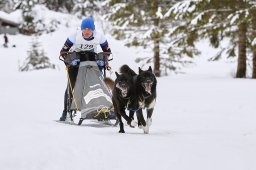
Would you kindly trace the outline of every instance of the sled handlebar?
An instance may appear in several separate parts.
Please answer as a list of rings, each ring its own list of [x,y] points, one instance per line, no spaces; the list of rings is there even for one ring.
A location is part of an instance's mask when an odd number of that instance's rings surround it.
[[[81,52],[61,52],[59,57],[59,61],[60,60],[64,62],[64,60],[65,60],[63,56],[66,55],[75,53],[82,54],[87,54],[85,53],[89,54],[92,54],[96,56],[100,56],[103,55],[104,60],[106,55],[108,57],[113,53],[111,52],[101,52],[97,53],[89,51],[87,52],[88,51],[83,51]],[[113,60],[113,55],[112,58],[108,59],[110,58],[107,58],[107,61],[109,61]]]
[[[64,59],[62,55],[60,55],[59,57],[59,61],[60,60],[64,62]]]
[[[113,53],[111,52],[101,52],[97,53],[89,51],[76,52],[72,51],[74,52],[67,51],[69,52],[61,52],[60,55],[67,54],[79,53],[83,54],[84,53],[91,53],[97,55],[101,54],[104,55],[110,55]]]

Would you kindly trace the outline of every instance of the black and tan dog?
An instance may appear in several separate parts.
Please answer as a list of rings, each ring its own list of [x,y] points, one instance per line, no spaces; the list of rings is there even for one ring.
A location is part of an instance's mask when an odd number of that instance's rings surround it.
[[[120,70],[121,74],[115,73],[116,75],[116,79],[114,83],[113,82],[111,79],[107,78],[104,79],[105,83],[111,88],[112,88],[112,100],[114,108],[114,111],[119,122],[120,128],[119,133],[125,133],[124,128],[124,126],[121,117],[123,117],[131,127],[133,127],[137,126],[137,124],[132,118],[127,116],[126,114],[126,110],[128,107],[130,99],[133,94],[134,90],[134,87],[132,78],[128,75],[124,73],[122,73],[122,67]]]

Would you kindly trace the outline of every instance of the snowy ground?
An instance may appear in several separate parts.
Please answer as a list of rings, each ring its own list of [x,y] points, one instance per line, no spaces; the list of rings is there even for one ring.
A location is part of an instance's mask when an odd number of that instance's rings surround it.
[[[63,106],[63,97],[66,81],[66,76],[63,64],[58,61],[57,55],[65,40],[67,29],[53,34],[43,35],[40,39],[45,50],[53,62],[58,65],[58,70],[47,70],[28,72],[18,72],[18,66],[24,59],[32,37],[20,36],[10,36],[10,44],[16,44],[16,48],[7,48],[0,47],[1,59],[0,76],[1,80],[0,89],[1,117],[0,132],[1,136],[0,145],[0,169],[9,170],[32,170],[36,169],[49,170],[78,170],[82,169],[101,170],[159,169],[166,170],[255,170],[256,166],[256,118],[255,111],[256,81],[248,79],[234,79],[230,76],[234,73],[235,64],[219,63],[205,63],[205,58],[200,59],[195,66],[185,69],[188,74],[172,75],[158,79],[158,97],[153,119],[153,123],[150,130],[150,134],[143,134],[142,130],[125,127],[126,134],[118,134],[118,127],[74,126],[54,122],[60,117]],[[122,43],[108,37],[114,54],[114,60],[111,64],[114,72],[123,64],[129,64],[133,69],[139,66],[133,62],[139,50],[125,48]],[[205,45],[205,49],[204,55],[211,53]]]

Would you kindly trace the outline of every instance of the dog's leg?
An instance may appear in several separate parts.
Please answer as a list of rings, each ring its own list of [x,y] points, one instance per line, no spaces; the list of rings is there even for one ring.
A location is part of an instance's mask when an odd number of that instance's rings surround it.
[[[123,122],[122,121],[120,112],[115,112],[117,113],[116,116],[119,122],[119,124],[120,128],[119,133],[125,133],[124,128]]]
[[[133,122],[134,120],[134,114],[135,112],[131,110],[129,112],[129,117]],[[136,126],[130,125],[130,127],[134,128]],[[131,123],[132,125],[132,122]]]
[[[139,125],[146,126],[146,124],[143,114],[142,109],[140,109],[136,111],[137,118],[139,123],[141,124]]]
[[[147,134],[149,133],[149,127],[146,123],[143,115],[142,109],[140,109],[135,113],[137,113],[138,121],[140,121],[141,125],[141,127],[146,135]]]
[[[126,115],[125,110],[122,110],[121,112],[121,116],[127,121],[128,125],[136,127],[134,126],[137,126],[137,122],[136,122],[132,119]]]
[[[141,128],[142,128],[142,125],[139,119],[140,119],[137,113],[136,114],[138,123],[138,127]]]
[[[121,117],[121,115],[120,106],[117,105],[116,100],[115,100],[112,98],[113,105],[114,109],[114,113],[115,113],[117,118],[117,122],[119,122],[119,124],[120,128],[119,133],[125,133],[123,123]]]
[[[129,117],[130,119],[134,119],[134,113],[136,113],[132,110],[130,110],[129,113]]]
[[[152,122],[152,117],[151,119],[153,112],[153,108],[149,108],[151,109],[147,109],[147,125],[150,126],[151,126]]]

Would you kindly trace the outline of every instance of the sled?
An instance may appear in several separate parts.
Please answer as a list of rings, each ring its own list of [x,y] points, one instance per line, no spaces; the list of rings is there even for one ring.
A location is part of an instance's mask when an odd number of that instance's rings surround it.
[[[109,59],[110,52],[102,52],[98,53],[90,52],[66,52],[66,56],[65,59],[60,56],[60,60],[64,61],[67,65],[67,69],[72,66],[69,64],[75,59],[77,59],[81,62],[75,67],[78,67],[78,72],[75,83],[72,87],[69,76],[67,70],[68,82],[68,95],[67,99],[68,109],[68,113],[72,121],[75,116],[80,115],[78,125],[81,125],[85,119],[96,119],[99,121],[107,121],[111,119],[116,119],[114,112],[113,113],[112,95],[110,90],[105,83],[104,79],[106,76],[106,69],[107,71],[106,63],[114,58]]]

